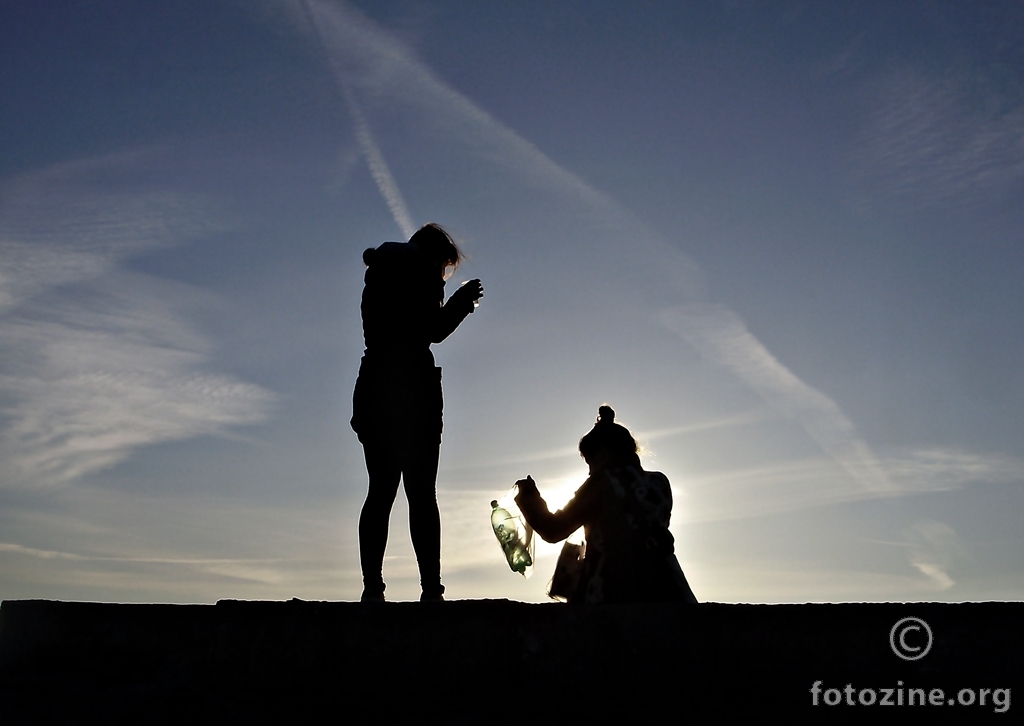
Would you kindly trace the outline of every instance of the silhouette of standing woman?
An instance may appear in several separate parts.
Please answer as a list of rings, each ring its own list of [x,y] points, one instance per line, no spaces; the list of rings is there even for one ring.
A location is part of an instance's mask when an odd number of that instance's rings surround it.
[[[385,587],[382,571],[390,515],[401,479],[409,502],[410,531],[420,573],[421,601],[442,601],[444,589],[440,576],[440,520],[436,497],[436,483],[442,427],[441,369],[436,367],[429,345],[445,340],[474,309],[484,290],[479,280],[470,280],[444,301],[445,279],[458,267],[464,256],[446,231],[433,222],[416,231],[407,243],[388,242],[362,253],[366,269],[361,307],[365,347],[354,392],[352,426],[363,446],[369,481],[368,494],[359,519],[359,540],[364,602],[383,602]]]

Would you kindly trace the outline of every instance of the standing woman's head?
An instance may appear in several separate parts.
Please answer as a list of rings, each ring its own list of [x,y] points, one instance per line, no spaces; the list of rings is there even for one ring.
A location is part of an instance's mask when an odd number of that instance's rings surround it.
[[[408,242],[415,245],[440,264],[442,277],[447,279],[459,266],[464,259],[464,255],[452,238],[441,226],[435,223],[428,223],[415,232]]]
[[[599,409],[599,416],[592,430],[579,441],[579,451],[590,467],[592,474],[607,466],[615,466],[632,465],[640,468],[638,453],[639,448],[634,438],[626,428],[614,422],[615,412],[610,406],[602,405]]]

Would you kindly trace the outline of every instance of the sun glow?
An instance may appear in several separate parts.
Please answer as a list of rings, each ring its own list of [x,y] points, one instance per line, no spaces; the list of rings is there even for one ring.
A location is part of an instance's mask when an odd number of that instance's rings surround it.
[[[575,472],[547,481],[538,481],[538,488],[548,507],[553,512],[562,508],[570,501],[585,479],[585,473],[579,472]],[[537,538],[536,549],[538,559],[550,557],[556,558],[562,547],[562,542],[550,543],[546,542],[541,538]],[[583,531],[581,527],[566,539],[569,541],[580,543],[583,539]]]

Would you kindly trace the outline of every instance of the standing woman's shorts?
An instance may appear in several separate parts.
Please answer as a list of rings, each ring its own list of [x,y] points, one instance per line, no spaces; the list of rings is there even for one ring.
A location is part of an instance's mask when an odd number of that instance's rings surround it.
[[[443,424],[443,398],[440,367],[428,366],[413,367],[402,363],[371,361],[363,356],[353,395],[353,413],[351,424],[361,443],[385,441],[430,442],[440,444]]]

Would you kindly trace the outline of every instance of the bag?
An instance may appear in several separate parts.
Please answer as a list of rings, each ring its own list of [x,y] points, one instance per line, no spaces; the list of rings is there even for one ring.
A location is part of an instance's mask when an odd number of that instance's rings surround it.
[[[557,560],[553,576],[549,584],[548,593],[549,597],[567,601],[572,598],[578,587],[583,567],[583,559],[586,545],[565,541]]]

